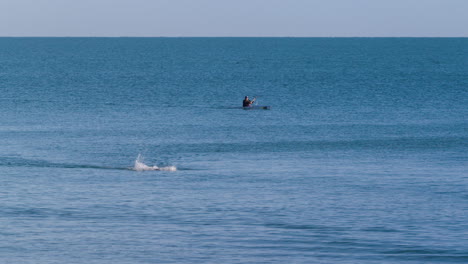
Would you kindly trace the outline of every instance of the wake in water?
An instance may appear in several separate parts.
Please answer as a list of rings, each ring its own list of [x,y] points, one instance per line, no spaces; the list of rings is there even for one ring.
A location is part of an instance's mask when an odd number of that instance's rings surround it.
[[[174,166],[159,167],[155,165],[153,166],[149,166],[144,163],[143,162],[140,153],[135,161],[134,167],[132,169],[136,171],[156,171],[154,170],[163,171],[175,171],[178,169]]]

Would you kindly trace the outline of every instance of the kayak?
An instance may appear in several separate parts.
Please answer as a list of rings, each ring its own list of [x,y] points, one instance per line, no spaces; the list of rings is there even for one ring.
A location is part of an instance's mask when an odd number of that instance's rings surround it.
[[[269,106],[255,106],[257,105],[253,106],[243,107],[244,110],[270,110],[271,107]]]

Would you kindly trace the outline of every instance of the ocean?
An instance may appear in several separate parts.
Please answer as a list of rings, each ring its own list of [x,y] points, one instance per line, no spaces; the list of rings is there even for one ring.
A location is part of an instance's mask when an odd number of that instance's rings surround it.
[[[138,263],[335,263],[385,264],[404,263],[468,263],[468,38],[0,38],[0,263],[87,263],[133,264]],[[270,110],[243,110],[243,96],[257,97],[256,105],[271,106]]]

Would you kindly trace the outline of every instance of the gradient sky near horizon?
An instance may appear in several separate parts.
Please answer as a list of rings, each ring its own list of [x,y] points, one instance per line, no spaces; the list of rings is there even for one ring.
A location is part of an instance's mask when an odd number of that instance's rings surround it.
[[[468,37],[468,0],[0,0],[0,36],[162,36],[172,37],[183,36],[261,36],[332,37]]]

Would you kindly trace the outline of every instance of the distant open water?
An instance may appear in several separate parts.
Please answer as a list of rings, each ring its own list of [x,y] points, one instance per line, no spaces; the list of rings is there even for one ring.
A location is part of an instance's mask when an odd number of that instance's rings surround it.
[[[378,263],[468,263],[468,106],[468,38],[0,38],[0,263],[11,263]],[[259,105],[271,105],[271,110],[243,110],[240,103],[245,95],[256,96]]]

